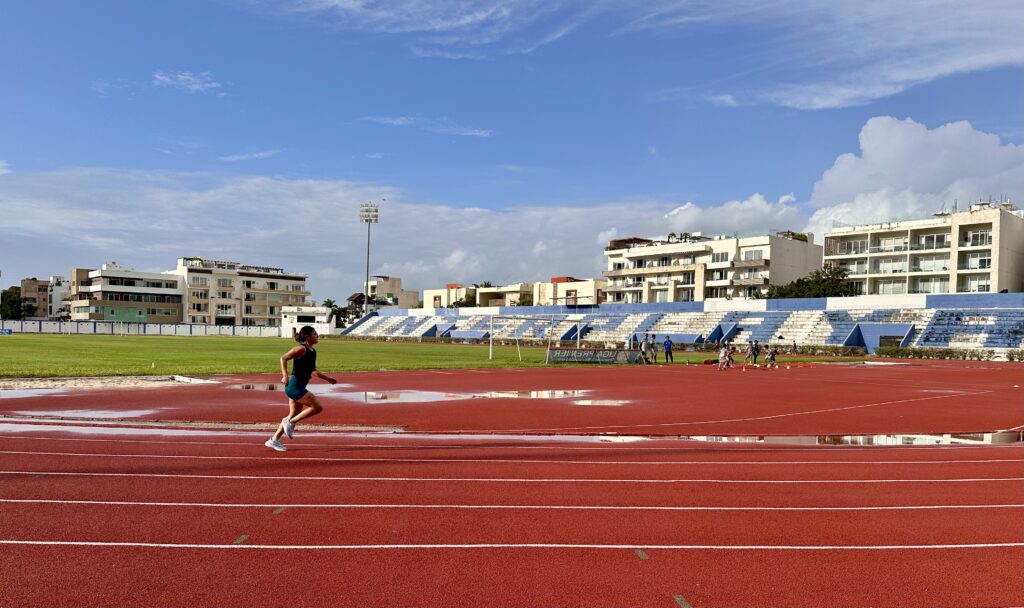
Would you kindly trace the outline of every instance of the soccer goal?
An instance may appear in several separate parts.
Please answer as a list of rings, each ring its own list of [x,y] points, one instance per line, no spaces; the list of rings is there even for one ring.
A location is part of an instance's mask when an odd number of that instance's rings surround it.
[[[513,339],[516,345],[518,357],[522,362],[521,340],[527,340],[533,343],[544,342],[550,351],[552,340],[558,340],[575,325],[579,335],[579,327],[580,321],[565,314],[552,314],[548,315],[492,315],[489,320],[489,360],[493,360],[493,349],[495,338],[502,339]]]

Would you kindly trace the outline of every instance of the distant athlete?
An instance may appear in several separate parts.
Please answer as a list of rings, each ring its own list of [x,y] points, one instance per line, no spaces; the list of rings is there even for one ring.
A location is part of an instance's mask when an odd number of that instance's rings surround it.
[[[287,352],[280,359],[282,383],[286,385],[284,391],[289,399],[289,414],[283,419],[272,437],[265,442],[266,446],[278,451],[288,451],[280,442],[282,434],[292,439],[296,423],[320,413],[323,408],[315,396],[306,389],[313,374],[333,385],[338,381],[321,373],[316,367],[316,352],[313,346],[319,342],[319,336],[312,326],[303,326],[294,338],[301,343]],[[289,376],[287,365],[288,360],[294,360],[292,372]]]

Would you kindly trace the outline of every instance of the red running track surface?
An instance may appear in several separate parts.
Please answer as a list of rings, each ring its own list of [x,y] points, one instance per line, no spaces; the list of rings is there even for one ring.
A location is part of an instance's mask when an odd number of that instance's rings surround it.
[[[0,605],[7,607],[72,606],[561,606],[1010,607],[1024,604],[1024,445],[824,446],[789,443],[736,443],[593,436],[609,430],[627,435],[945,433],[990,432],[1024,425],[1020,367],[987,363],[870,367],[840,366],[718,372],[709,367],[588,368],[339,374],[346,386],[322,395],[326,410],[317,424],[399,426],[407,433],[314,432],[301,424],[288,453],[271,452],[252,423],[272,423],[285,413],[281,393],[228,387],[278,381],[278,377],[220,377],[221,384],[30,395],[0,403]],[[458,400],[417,402],[373,399],[382,392],[408,399],[408,391],[457,394]],[[536,390],[588,392],[580,395],[546,394],[534,399],[465,395]],[[629,401],[623,405],[580,405],[582,400]],[[360,403],[339,393],[370,394]],[[167,428],[135,428],[148,419]]]

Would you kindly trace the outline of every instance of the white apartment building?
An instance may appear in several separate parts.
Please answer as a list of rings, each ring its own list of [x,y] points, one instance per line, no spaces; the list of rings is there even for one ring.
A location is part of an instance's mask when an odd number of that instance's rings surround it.
[[[99,320],[138,323],[180,323],[182,319],[182,300],[183,282],[181,278],[161,273],[142,272],[110,262],[101,265],[99,269],[76,268],[71,271],[70,290],[70,318],[75,321],[90,320]]]
[[[461,284],[455,283],[448,283],[444,289],[432,289],[424,290],[423,303],[424,308],[445,308],[458,301],[463,300],[468,296],[475,296],[477,291],[475,287],[465,287]]]
[[[777,234],[751,237],[707,236],[700,233],[685,234],[680,239],[672,235],[665,241],[640,238],[617,239],[610,242],[603,254],[607,257],[606,284],[607,301],[613,303],[637,303],[697,301],[719,298],[753,298],[765,295],[769,285],[784,285],[821,268],[823,247],[813,243],[813,235],[781,231]]]
[[[533,289],[533,283],[513,283],[506,286],[477,287],[477,306],[483,307],[492,306],[515,306],[527,304],[536,304],[532,299]]]
[[[48,318],[52,320],[61,320],[70,318],[70,282],[62,276],[49,276],[47,290]]]
[[[1024,292],[1024,214],[1009,204],[978,203],[971,205],[967,211],[938,213],[933,218],[835,228],[825,235],[824,264],[845,268],[851,284],[862,294],[926,294],[979,292]]]
[[[165,274],[183,276],[185,289],[185,323],[280,327],[283,306],[303,306],[310,292],[306,290],[305,282],[308,275],[286,272],[280,268],[249,265],[230,261],[210,260],[199,257],[178,258],[176,269]]]

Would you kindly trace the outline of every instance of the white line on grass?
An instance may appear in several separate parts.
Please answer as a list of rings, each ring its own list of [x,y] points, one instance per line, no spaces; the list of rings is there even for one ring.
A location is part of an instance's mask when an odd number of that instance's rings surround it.
[[[15,471],[0,471],[0,475],[78,476],[105,477],[176,478],[197,479],[230,479],[292,481],[356,481],[379,482],[467,482],[490,483],[572,483],[673,484],[689,483],[724,484],[862,484],[885,483],[971,483],[1024,481],[1024,477],[998,478],[897,479],[858,479],[824,480],[785,479],[767,480],[743,479],[627,479],[593,478],[477,478],[443,477],[380,477],[268,475],[211,475],[187,474],[71,472]]]
[[[13,545],[38,545],[61,546],[163,548],[188,549],[229,549],[300,550],[353,550],[382,549],[386,550],[409,549],[413,550],[436,549],[450,550],[459,549],[568,549],[633,550],[639,548],[647,550],[792,551],[907,550],[927,550],[1009,548],[1024,547],[1024,542],[951,544],[915,545],[691,545],[607,544],[529,543],[515,544],[507,543],[453,544],[374,544],[352,545],[306,545],[208,544],[78,541],[57,541],[0,539],[0,544]]]
[[[339,509],[410,509],[495,510],[597,510],[650,511],[860,511],[942,510],[949,509],[1024,509],[1024,504],[942,505],[931,505],[828,507],[765,507],[743,506],[640,506],[618,505],[475,505],[453,504],[300,504],[278,503],[216,503],[180,502],[112,501],[35,499],[0,499],[0,503],[115,506],[231,508]]]
[[[385,458],[266,456],[229,456],[161,454],[122,454],[26,451],[0,450],[0,454],[40,456],[118,458],[188,459],[195,460],[247,460],[289,462],[364,462],[385,463],[389,462],[406,463],[457,463],[581,465],[626,465],[630,466],[647,465],[661,466],[678,465],[686,466],[693,465],[745,465],[754,466],[777,465],[838,465],[842,464],[865,465],[967,464],[992,464],[1024,462],[1024,459],[917,460],[897,461],[853,461],[849,460],[817,461],[629,461],[599,460],[559,460],[483,458]]]

